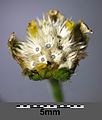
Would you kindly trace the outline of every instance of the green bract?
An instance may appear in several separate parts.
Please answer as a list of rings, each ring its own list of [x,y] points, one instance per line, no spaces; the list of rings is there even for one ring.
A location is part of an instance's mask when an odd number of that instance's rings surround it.
[[[39,80],[49,79],[53,79],[61,81],[65,81],[69,79],[71,75],[71,71],[66,68],[60,68],[62,69],[51,70],[45,69],[39,72],[40,73],[35,73],[32,71],[26,71],[25,75],[29,76],[29,78],[36,81]]]

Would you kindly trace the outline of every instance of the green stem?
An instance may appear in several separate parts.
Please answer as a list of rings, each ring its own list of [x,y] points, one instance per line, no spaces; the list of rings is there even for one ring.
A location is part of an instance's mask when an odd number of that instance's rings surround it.
[[[63,102],[63,96],[62,89],[60,81],[59,81],[55,79],[51,79],[50,81],[49,79],[50,85],[51,83],[52,91],[53,95],[56,102]]]

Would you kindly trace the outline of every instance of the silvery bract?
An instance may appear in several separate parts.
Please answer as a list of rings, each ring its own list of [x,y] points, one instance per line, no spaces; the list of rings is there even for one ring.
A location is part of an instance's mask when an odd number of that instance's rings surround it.
[[[56,10],[49,10],[45,16],[44,14],[42,19],[31,20],[31,21],[28,25],[26,39],[26,41],[22,41],[18,40],[14,33],[12,33],[8,41],[8,47],[13,57],[21,67],[25,75],[29,76],[29,78],[34,80],[53,79],[60,80],[64,81],[69,79],[72,73],[74,73],[76,67],[81,59],[85,58],[86,54],[85,50],[87,47],[89,39],[87,35],[87,33],[92,33],[92,30],[88,28],[88,27],[81,19],[78,23],[74,23],[71,19],[66,19],[63,14]]]

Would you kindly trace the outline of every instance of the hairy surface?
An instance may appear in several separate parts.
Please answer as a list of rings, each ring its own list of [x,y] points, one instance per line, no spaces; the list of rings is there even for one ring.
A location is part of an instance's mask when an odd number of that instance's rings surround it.
[[[45,14],[47,15],[43,15],[43,19],[41,19],[31,20],[28,24],[26,39],[26,41],[19,41],[15,35],[14,31],[10,37],[8,41],[8,47],[13,57],[21,67],[23,71],[24,74],[29,76],[29,78],[35,80],[55,78],[55,79],[60,80],[68,79],[71,73],[74,73],[76,67],[81,59],[85,58],[86,54],[86,52],[85,51],[88,45],[89,37],[88,39],[87,33],[92,33],[92,31],[81,19],[78,23],[74,23],[71,19],[66,19],[63,14],[56,10],[50,10]]]

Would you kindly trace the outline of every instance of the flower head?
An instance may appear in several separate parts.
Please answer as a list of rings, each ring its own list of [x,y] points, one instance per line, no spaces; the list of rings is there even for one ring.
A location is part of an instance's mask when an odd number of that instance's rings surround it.
[[[76,67],[81,59],[85,58],[86,54],[85,49],[87,48],[89,39],[87,35],[87,33],[92,33],[92,31],[81,19],[78,23],[74,23],[71,19],[66,19],[63,14],[56,10],[49,10],[45,16],[43,16],[43,19],[40,19],[32,20],[29,22],[27,30],[26,41],[19,41],[13,32],[10,37],[8,41],[8,47],[11,52],[13,57],[18,63],[21,67],[23,71],[24,74],[29,76],[29,78],[34,80],[51,79],[53,78],[57,80],[65,80],[69,79],[71,74],[74,73]]]

